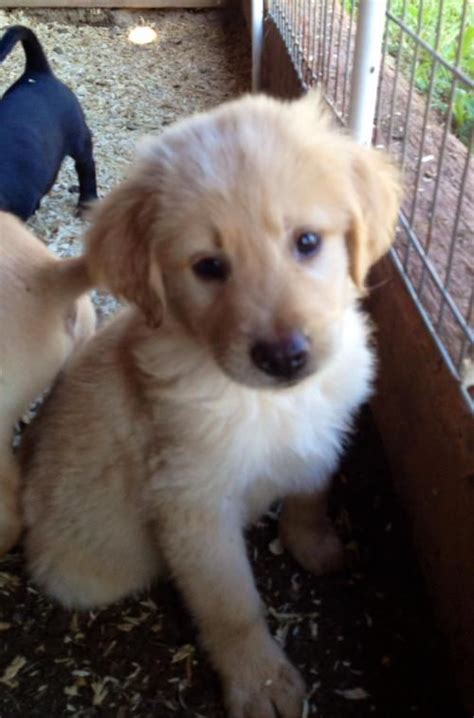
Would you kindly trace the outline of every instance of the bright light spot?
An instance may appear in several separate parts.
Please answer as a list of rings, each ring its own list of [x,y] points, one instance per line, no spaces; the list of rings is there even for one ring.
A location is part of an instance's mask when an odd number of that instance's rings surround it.
[[[130,30],[128,37],[129,41],[135,44],[139,45],[143,45],[151,43],[157,39],[157,34],[153,28],[146,26],[136,26]]]

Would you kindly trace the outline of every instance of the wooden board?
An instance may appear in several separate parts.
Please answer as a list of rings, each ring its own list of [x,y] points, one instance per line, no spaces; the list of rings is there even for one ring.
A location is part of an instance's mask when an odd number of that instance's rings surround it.
[[[157,9],[172,8],[176,9],[181,8],[201,8],[220,7],[227,4],[226,0],[0,0],[0,9],[19,8],[28,8],[32,9],[47,8],[105,8],[128,9]]]
[[[431,592],[438,617],[450,644],[453,665],[469,712],[474,712],[474,425],[472,414],[455,381],[443,361],[435,344],[394,266],[387,258],[373,269],[371,284],[378,287],[370,296],[369,307],[377,327],[377,341],[380,366],[376,394],[372,402],[372,407],[392,469],[395,484],[408,516],[417,553]]]

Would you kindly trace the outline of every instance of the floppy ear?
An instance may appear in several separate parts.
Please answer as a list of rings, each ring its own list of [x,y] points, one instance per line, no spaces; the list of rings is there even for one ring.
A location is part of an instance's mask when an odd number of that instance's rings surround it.
[[[389,250],[394,238],[394,231],[401,199],[401,189],[398,172],[386,155],[378,151],[360,146],[354,145],[352,149],[351,166],[355,202],[353,206],[351,224],[347,237],[347,241],[350,263],[350,274],[356,286],[363,291],[366,276],[371,266]]]
[[[156,327],[161,323],[164,309],[164,289],[154,250],[154,225],[157,215],[157,189],[147,185],[145,180],[137,175],[125,181],[112,191],[94,210],[92,225],[86,235],[86,257],[91,280],[96,284],[104,287],[114,294],[136,304],[144,312],[148,325]]]

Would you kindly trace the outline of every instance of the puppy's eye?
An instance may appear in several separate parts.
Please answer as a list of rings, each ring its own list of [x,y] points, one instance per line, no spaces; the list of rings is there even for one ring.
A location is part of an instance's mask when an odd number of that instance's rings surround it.
[[[226,280],[230,274],[230,265],[224,260],[217,257],[205,257],[193,263],[192,268],[197,277],[205,281],[218,281],[222,282]]]
[[[314,255],[319,250],[322,243],[322,239],[320,235],[312,232],[305,232],[298,236],[296,240],[296,250],[299,256],[304,257],[308,257]]]

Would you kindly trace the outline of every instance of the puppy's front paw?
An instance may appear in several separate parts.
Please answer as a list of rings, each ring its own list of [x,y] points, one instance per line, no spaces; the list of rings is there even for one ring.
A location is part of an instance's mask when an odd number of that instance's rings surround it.
[[[229,718],[291,718],[300,718],[305,691],[304,683],[298,672],[289,662],[277,644],[268,635],[263,642],[246,641],[244,645],[234,647],[231,660],[227,662],[224,680],[225,695]]]
[[[318,526],[310,527],[306,525],[290,524],[282,521],[280,525],[280,535],[281,541],[284,546],[304,569],[316,575],[321,575],[342,570],[344,566],[344,549],[341,541],[329,521],[325,522],[324,527]]]
[[[75,216],[78,218],[86,221],[89,220],[93,210],[94,204],[97,200],[97,198],[92,198],[92,199],[81,201],[79,201],[76,210]]]

